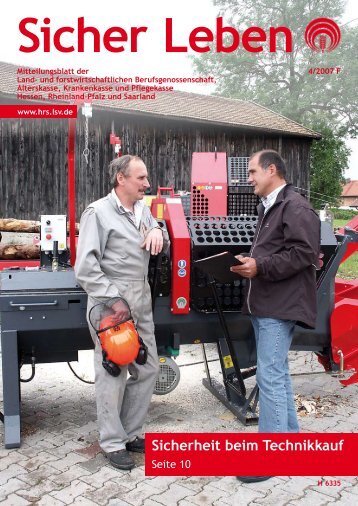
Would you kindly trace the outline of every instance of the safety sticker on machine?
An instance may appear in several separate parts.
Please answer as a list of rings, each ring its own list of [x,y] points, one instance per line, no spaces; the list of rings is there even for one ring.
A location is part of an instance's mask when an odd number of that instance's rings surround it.
[[[224,356],[223,359],[225,369],[228,369],[233,367],[233,363],[232,360],[231,355],[226,355],[228,356]]]
[[[186,307],[187,303],[187,299],[184,297],[180,297],[176,300],[176,304],[178,308],[182,309]]]

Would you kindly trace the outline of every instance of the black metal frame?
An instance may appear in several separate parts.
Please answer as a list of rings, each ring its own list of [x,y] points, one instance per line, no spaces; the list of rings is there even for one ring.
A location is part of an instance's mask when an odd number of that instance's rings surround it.
[[[202,346],[204,361],[207,377],[202,380],[203,385],[217,398],[245,425],[258,423],[258,416],[256,412],[258,401],[258,386],[256,384],[248,396],[244,380],[256,374],[256,368],[252,368],[246,371],[241,370],[239,362],[220,303],[215,280],[212,276],[209,283],[211,287],[221,327],[223,333],[223,337],[218,339],[217,346],[223,378],[223,385],[211,377],[204,343]]]
[[[78,356],[78,350],[93,348],[93,343],[89,333],[86,318],[87,294],[80,288],[72,287],[68,289],[53,290],[39,288],[43,277],[65,277],[65,285],[67,281],[66,272],[44,272],[42,277],[38,272],[37,288],[32,290],[17,290],[17,279],[12,279],[14,290],[0,290],[0,310],[2,314],[1,346],[2,350],[3,402],[3,414],[0,419],[4,424],[4,442],[5,448],[18,448],[21,443],[21,406],[20,367],[22,363],[31,363],[33,375],[35,364],[77,360]],[[9,278],[15,278],[21,275],[19,271],[9,272]],[[24,276],[31,276],[32,272],[24,272]]]

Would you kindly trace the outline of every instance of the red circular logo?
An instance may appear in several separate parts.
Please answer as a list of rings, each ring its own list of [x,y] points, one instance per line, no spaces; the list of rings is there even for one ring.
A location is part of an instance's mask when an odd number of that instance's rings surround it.
[[[307,26],[305,32],[305,42],[313,51],[320,52],[331,51],[337,47],[341,39],[341,31],[337,24],[332,20],[328,18],[318,18],[311,21]]]

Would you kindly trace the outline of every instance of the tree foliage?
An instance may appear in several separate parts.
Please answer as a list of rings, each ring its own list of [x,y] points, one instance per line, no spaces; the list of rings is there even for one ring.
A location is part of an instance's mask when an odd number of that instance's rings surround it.
[[[247,27],[260,26],[267,31],[270,27],[287,26],[293,34],[293,50],[290,54],[283,51],[284,43],[283,36],[278,38],[277,52],[270,53],[266,45],[261,53],[251,53],[244,50],[241,46],[233,53],[216,53],[214,49],[197,57],[193,57],[194,66],[198,73],[215,76],[218,83],[216,93],[223,96],[254,101],[303,124],[312,125],[318,117],[327,123],[339,127],[343,132],[355,136],[357,132],[358,109],[357,105],[358,89],[358,27],[342,26],[341,19],[344,12],[345,2],[341,0],[245,0],[213,0],[220,10],[219,14],[224,17],[227,26],[235,27],[241,35]],[[304,31],[309,22],[317,17],[327,17],[336,21],[341,29],[342,41],[334,51],[321,53],[312,51],[304,42]],[[340,73],[318,75],[309,73],[310,68],[326,68],[341,68]],[[227,44],[232,40],[228,35]]]
[[[321,132],[323,138],[319,141],[313,141],[311,152],[311,201],[316,209],[320,209],[327,203],[329,206],[340,205],[340,198],[344,181],[344,171],[347,166],[350,150],[346,147],[343,136],[343,132],[333,132],[333,130],[322,123],[319,123],[314,127]]]

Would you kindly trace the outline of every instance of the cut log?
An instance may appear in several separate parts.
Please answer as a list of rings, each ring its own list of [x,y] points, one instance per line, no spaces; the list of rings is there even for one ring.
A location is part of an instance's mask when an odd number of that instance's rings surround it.
[[[40,259],[40,249],[38,245],[22,245],[8,244],[0,247],[0,260],[5,260],[34,259]]]
[[[0,219],[0,231],[7,232],[13,232],[34,233],[40,233],[40,221],[20,220],[12,218],[5,219]],[[79,223],[76,223],[76,234],[80,233],[79,232]],[[69,223],[67,223],[67,231],[69,231]]]
[[[9,232],[40,233],[40,222],[38,221],[21,220],[9,218],[7,219],[0,219],[0,230],[3,231]]]

